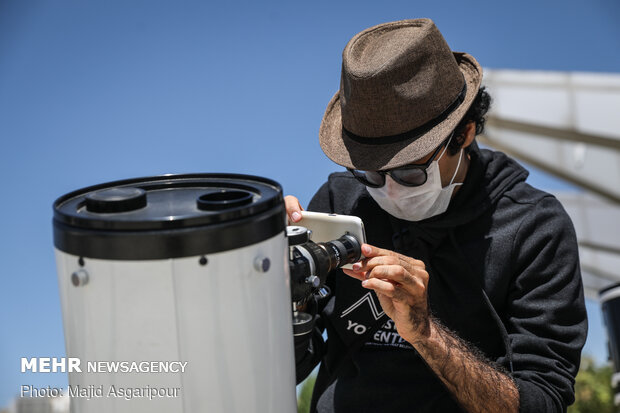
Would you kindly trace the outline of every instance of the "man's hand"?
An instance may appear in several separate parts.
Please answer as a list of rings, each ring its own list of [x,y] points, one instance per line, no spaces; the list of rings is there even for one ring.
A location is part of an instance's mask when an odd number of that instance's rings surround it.
[[[298,199],[291,195],[289,195],[284,198],[287,215],[290,223],[295,223],[301,220],[302,216],[301,217],[301,212],[303,209],[300,204]]]
[[[397,253],[392,251],[378,248],[367,244],[362,244],[362,253],[366,258],[359,263],[354,264],[352,270],[343,270],[346,274],[362,281],[362,286],[375,291],[385,312],[394,322],[397,330],[403,339],[413,342],[429,334],[430,321],[427,297],[427,289],[429,277],[423,262]]]
[[[362,281],[362,286],[375,291],[385,312],[394,322],[400,336],[411,343],[428,365],[442,381],[462,407],[469,412],[490,412],[516,413],[519,409],[519,392],[511,377],[500,368],[495,366],[474,348],[443,326],[431,316],[428,307],[427,289],[429,277],[424,264],[420,261],[394,252],[363,244],[362,251],[367,258],[353,265],[353,270],[342,270],[348,275]]]

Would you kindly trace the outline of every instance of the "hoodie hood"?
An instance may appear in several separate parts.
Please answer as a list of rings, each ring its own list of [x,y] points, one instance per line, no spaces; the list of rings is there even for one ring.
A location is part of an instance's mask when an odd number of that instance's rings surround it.
[[[420,221],[407,221],[396,218],[383,211],[390,223],[393,232],[392,241],[393,246],[396,251],[410,256],[417,256],[423,261],[427,263],[437,247],[455,228],[472,222],[493,208],[505,193],[527,178],[528,172],[516,162],[501,152],[480,149],[474,141],[469,152],[470,158],[470,165],[464,182],[461,188],[451,201],[447,211],[442,214]],[[367,193],[368,201],[375,202]]]
[[[476,142],[473,142],[469,151],[470,163],[466,178],[462,186],[450,203],[448,210],[444,213],[428,219],[418,222],[421,226],[429,228],[442,228],[459,226],[474,220],[496,204],[503,194],[520,182],[524,182],[529,174],[523,167],[503,153],[479,148]]]

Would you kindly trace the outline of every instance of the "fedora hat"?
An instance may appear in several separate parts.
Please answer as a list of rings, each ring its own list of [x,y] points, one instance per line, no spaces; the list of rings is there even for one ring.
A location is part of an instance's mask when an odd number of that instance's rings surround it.
[[[473,56],[452,51],[431,19],[413,19],[381,24],[365,30],[353,37],[344,48],[340,89],[329,102],[320,127],[319,137],[321,148],[330,159],[345,167],[366,170],[388,169],[411,163],[426,156],[450,135],[468,110],[477,94],[482,78],[482,69]]]

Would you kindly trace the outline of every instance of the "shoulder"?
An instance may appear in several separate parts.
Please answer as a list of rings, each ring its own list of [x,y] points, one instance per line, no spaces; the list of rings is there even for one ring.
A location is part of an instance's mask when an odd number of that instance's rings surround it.
[[[502,195],[488,217],[489,221],[482,217],[482,226],[487,225],[492,236],[506,253],[510,254],[513,265],[519,266],[544,250],[559,248],[567,250],[577,257],[577,244],[575,230],[571,219],[561,203],[554,195],[538,189],[524,182],[520,182]]]
[[[572,222],[559,200],[551,194],[533,187],[521,181],[505,192],[494,206],[469,225],[462,228],[459,232],[463,245],[475,266],[488,275],[487,283],[498,284],[494,286],[488,285],[489,289],[509,287],[505,283],[518,278],[528,266],[536,262],[540,267],[553,268],[559,265],[574,266],[578,259],[576,236]],[[561,263],[556,258],[560,256],[564,257]]]
[[[498,209],[508,211],[513,218],[522,221],[521,226],[526,225],[529,223],[545,228],[544,223],[553,223],[553,228],[559,226],[572,228],[572,221],[559,200],[553,195],[532,186],[525,182],[520,182],[503,195],[498,204]]]
[[[502,198],[506,198],[516,204],[530,205],[534,205],[545,199],[556,199],[553,195],[540,189],[533,187],[528,182],[523,181],[518,183],[504,193]]]
[[[310,201],[308,209],[314,211],[335,213],[342,214],[349,214],[356,209],[360,199],[369,197],[368,193],[364,185],[359,182],[349,172],[337,172],[329,175],[327,182],[325,182]]]
[[[520,274],[527,274],[532,283],[531,288],[546,282],[564,280],[564,282],[576,282],[579,277],[578,262],[578,245],[575,230],[571,219],[561,203],[555,196],[546,192],[535,188],[526,183],[520,183],[504,195],[498,205],[498,216],[502,215],[503,221],[511,234],[504,239],[510,247],[510,258],[506,257],[511,264],[513,275]]]
[[[332,191],[354,191],[359,192],[359,190],[366,188],[358,180],[354,178],[352,174],[347,172],[336,172],[330,174],[327,181]]]

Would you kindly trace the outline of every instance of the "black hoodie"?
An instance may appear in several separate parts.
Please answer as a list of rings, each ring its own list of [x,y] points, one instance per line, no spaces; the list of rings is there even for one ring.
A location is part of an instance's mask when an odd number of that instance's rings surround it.
[[[464,183],[445,213],[423,221],[409,222],[394,218],[380,208],[360,183],[348,173],[333,173],[311,201],[308,210],[360,216],[365,224],[368,243],[423,260],[429,274],[429,304],[434,317],[511,375],[519,389],[521,412],[562,412],[574,401],[573,385],[587,331],[586,315],[575,234],[571,221],[558,201],[552,196],[525,183],[528,172],[502,153],[478,149],[474,143],[470,152],[471,164]],[[313,395],[312,412],[448,412],[462,411],[440,380],[427,366],[411,345],[400,338],[391,321],[382,311],[377,296],[340,271],[336,271],[327,278],[332,295],[318,304],[315,331],[307,353],[296,361],[299,382],[322,360]],[[328,341],[323,344],[322,333],[327,328]]]

